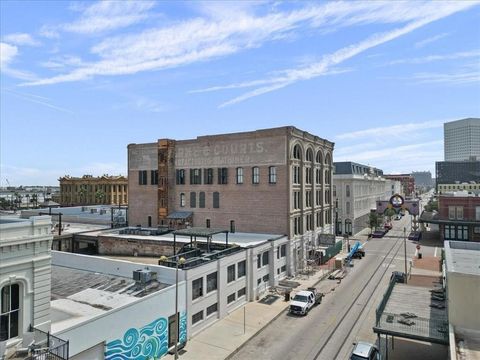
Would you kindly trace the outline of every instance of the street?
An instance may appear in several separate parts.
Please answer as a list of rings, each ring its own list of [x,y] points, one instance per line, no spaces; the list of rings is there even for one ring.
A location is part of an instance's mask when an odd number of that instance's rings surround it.
[[[284,313],[253,338],[231,358],[236,359],[250,359],[254,358],[271,359],[347,359],[351,351],[353,342],[361,340],[375,343],[376,337],[372,330],[375,320],[375,310],[387,286],[392,270],[404,271],[404,266],[403,228],[407,226],[407,236],[410,223],[409,216],[405,216],[401,220],[392,222],[394,227],[387,234],[384,238],[372,239],[365,244],[366,256],[362,259],[353,260],[354,266],[349,268],[347,276],[339,283],[334,280],[325,280],[317,285],[318,289],[326,294],[322,303],[315,308],[305,317],[299,317]],[[407,259],[411,259],[415,252],[415,244],[407,239]]]

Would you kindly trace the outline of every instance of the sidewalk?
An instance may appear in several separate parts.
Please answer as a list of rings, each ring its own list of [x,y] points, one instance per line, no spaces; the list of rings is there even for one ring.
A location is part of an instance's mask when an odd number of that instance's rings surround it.
[[[284,313],[290,303],[284,301],[282,296],[269,306],[256,301],[247,303],[243,306],[235,310],[222,319],[216,322],[189,340],[184,348],[179,353],[179,359],[186,360],[202,359],[217,360],[225,359],[239,349],[250,339],[276,318]],[[291,279],[300,283],[300,286],[293,290],[299,290],[315,286],[320,281],[327,276],[329,271],[327,265],[312,275],[304,275]],[[163,358],[169,360],[175,357],[168,354]],[[245,314],[245,333],[244,330],[244,312]]]

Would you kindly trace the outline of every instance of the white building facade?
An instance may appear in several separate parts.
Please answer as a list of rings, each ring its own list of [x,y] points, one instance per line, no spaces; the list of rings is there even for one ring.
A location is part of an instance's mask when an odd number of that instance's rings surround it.
[[[352,162],[334,162],[335,172],[333,176],[333,193],[336,210],[334,216],[336,223],[336,231],[337,235],[353,235],[358,233],[368,227],[368,216],[371,210],[376,208],[376,200],[388,200],[394,194],[400,193],[401,189],[401,185],[399,181],[386,180],[383,176],[383,170]]]
[[[47,332],[50,330],[50,291],[51,281],[50,272],[52,236],[51,232],[51,218],[47,216],[38,216],[27,219],[23,219],[4,217],[0,218],[0,314],[1,318],[0,329],[0,342],[6,341],[7,353],[11,353],[14,348],[21,343],[23,335],[30,331],[31,326]]]

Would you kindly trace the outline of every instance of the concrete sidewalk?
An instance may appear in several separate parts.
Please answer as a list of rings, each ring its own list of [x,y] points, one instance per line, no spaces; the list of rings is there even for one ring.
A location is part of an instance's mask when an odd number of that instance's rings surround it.
[[[189,340],[184,348],[179,353],[179,359],[186,360],[195,360],[202,359],[217,360],[224,359],[234,353],[272,321],[283,314],[290,303],[284,301],[284,297],[280,296],[273,304],[269,305],[263,304],[257,301],[247,303],[243,306],[235,310],[222,319],[216,322]],[[306,275],[298,276],[291,280],[301,283],[294,291],[314,286],[329,274],[328,265],[316,271],[314,275]],[[169,360],[174,359],[174,355],[166,355],[164,358]]]

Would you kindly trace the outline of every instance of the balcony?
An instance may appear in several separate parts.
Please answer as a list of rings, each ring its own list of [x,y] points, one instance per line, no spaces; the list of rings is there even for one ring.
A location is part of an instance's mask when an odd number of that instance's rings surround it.
[[[48,332],[43,331],[35,328],[31,328],[31,331],[23,334],[22,342],[17,348],[16,352],[11,356],[7,356],[6,359],[13,360],[69,360],[69,342],[52,335]]]

